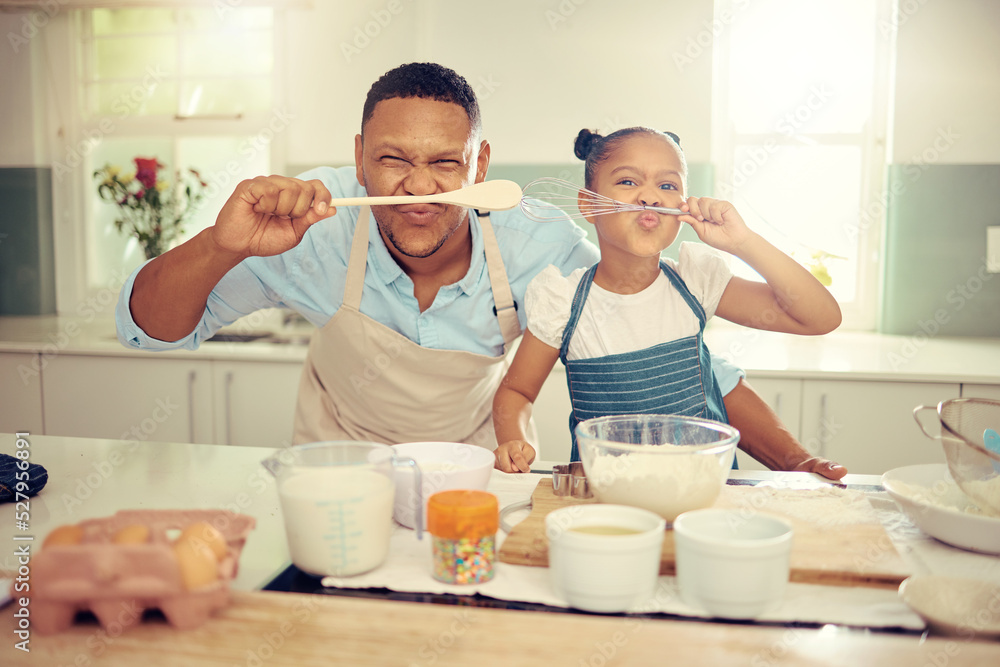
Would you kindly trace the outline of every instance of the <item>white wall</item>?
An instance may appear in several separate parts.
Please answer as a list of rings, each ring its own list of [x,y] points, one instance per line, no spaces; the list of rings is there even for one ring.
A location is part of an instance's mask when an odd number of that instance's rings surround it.
[[[0,125],[0,167],[22,167],[43,166],[49,163],[45,150],[44,123],[44,102],[35,72],[44,65],[39,56],[41,51],[36,38],[40,29],[31,22],[32,15],[28,13],[0,13],[0,89],[2,97],[0,104],[0,116],[4,120]]]
[[[914,0],[901,0],[897,43],[897,79],[894,120],[895,124],[892,163],[912,162],[915,157],[943,164],[965,164],[1000,163],[1000,3],[981,0],[950,0],[946,2],[918,2]]]
[[[571,162],[571,137],[583,126],[604,129],[643,122],[680,133],[692,162],[708,162],[710,157],[711,53],[696,43],[709,44],[713,0],[643,0],[624,4],[610,0],[511,0],[501,3],[472,3],[461,0],[323,0],[309,10],[290,10],[287,23],[287,102],[297,116],[289,132],[287,162],[294,164],[351,162],[364,97],[371,83],[389,68],[417,59],[443,62],[465,76],[480,94],[486,130],[497,162]],[[977,0],[951,0],[947,2],[900,1],[892,162],[905,162],[927,149],[949,127],[960,136],[938,160],[945,163],[1000,163],[1000,3]],[[30,166],[50,163],[41,120],[45,107],[45,61],[25,13],[0,13],[0,92],[0,166]],[[678,66],[678,57],[696,56]]]
[[[369,86],[385,71],[408,61],[435,61],[457,70],[478,92],[483,111],[485,134],[493,146],[493,162],[543,163],[573,161],[572,140],[581,127],[607,130],[641,123],[680,134],[691,162],[709,161],[711,120],[711,56],[708,50],[691,47],[692,58],[678,65],[674,58],[685,56],[690,40],[710,38],[713,0],[650,0],[624,4],[605,0],[510,0],[488,4],[463,1],[366,0],[357,2],[322,2],[310,11],[289,12],[289,97],[298,119],[290,131],[287,161],[292,164],[353,162],[353,137],[359,130],[361,110]]]

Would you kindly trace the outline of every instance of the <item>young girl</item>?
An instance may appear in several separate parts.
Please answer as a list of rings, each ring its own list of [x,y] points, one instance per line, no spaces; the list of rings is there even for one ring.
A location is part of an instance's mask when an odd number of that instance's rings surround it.
[[[493,415],[498,443],[497,467],[506,472],[527,471],[536,454],[523,433],[532,405],[557,358],[566,364],[572,407],[570,429],[584,419],[612,414],[643,413],[676,414],[728,421],[702,336],[707,319],[714,314],[746,327],[806,335],[825,334],[841,324],[840,308],[833,297],[807,270],[748,228],[731,203],[710,198],[685,197],[687,166],[676,137],[638,126],[621,130],[604,137],[583,129],[576,139],[575,154],[586,161],[585,188],[624,203],[681,209],[678,216],[643,210],[588,216],[595,204],[581,191],[578,208],[596,228],[602,259],[588,270],[579,269],[564,278],[554,266],[547,267],[529,284],[525,299],[528,328],[511,365],[494,398]],[[673,243],[683,222],[692,226],[704,244],[681,244],[679,262],[661,258],[659,253]],[[732,276],[724,256],[712,248],[737,256],[758,272],[766,282],[750,281]],[[570,460],[579,459],[574,437]]]

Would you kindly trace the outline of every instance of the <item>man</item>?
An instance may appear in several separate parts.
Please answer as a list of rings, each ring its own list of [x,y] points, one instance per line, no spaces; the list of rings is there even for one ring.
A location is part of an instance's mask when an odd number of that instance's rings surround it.
[[[394,443],[425,440],[462,441],[495,448],[490,402],[505,369],[505,354],[524,326],[523,295],[528,282],[548,263],[566,272],[596,262],[597,251],[580,229],[563,216],[543,225],[528,220],[517,209],[485,215],[457,207],[430,203],[367,207],[331,207],[331,197],[422,195],[454,190],[485,179],[490,159],[490,144],[482,139],[479,105],[469,84],[453,71],[435,64],[413,63],[389,71],[371,87],[363,110],[361,132],[355,139],[355,169],[319,168],[293,179],[274,175],[241,182],[224,206],[214,226],[140,268],[123,287],[116,314],[120,341],[138,349],[194,348],[222,326],[262,307],[286,307],[298,311],[316,326],[301,381],[294,428],[294,442],[344,438]],[[809,456],[732,367],[717,368],[732,423],[743,432],[743,448],[772,468],[814,471],[834,479],[844,475],[844,468]],[[497,460],[502,471],[527,470],[530,461]]]

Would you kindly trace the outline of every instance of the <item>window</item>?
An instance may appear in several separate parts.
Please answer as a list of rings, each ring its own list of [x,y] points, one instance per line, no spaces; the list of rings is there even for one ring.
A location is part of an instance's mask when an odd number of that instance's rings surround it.
[[[716,18],[725,27],[717,38],[713,130],[718,195],[732,200],[750,227],[830,282],[829,287],[844,311],[844,328],[871,329],[875,328],[879,274],[878,254],[883,208],[871,204],[880,200],[886,155],[892,40],[889,0],[852,0],[801,2],[790,0],[716,0]],[[757,277],[744,265],[735,268],[737,275]]]
[[[77,12],[72,26],[77,35],[77,69],[75,98],[82,120],[77,132],[87,145],[89,168],[74,170],[73,177],[86,203],[85,256],[79,273],[90,291],[118,283],[145,258],[137,242],[114,229],[117,207],[98,199],[92,173],[107,164],[119,166],[123,173],[135,172],[134,157],[156,158],[166,166],[161,174],[173,181],[175,170],[197,169],[208,186],[206,198],[186,227],[183,241],[212,224],[217,213],[239,180],[280,169],[274,165],[281,132],[291,119],[273,103],[278,98],[276,28],[282,13],[268,8],[227,7],[223,13],[211,6],[205,9],[98,9]]]

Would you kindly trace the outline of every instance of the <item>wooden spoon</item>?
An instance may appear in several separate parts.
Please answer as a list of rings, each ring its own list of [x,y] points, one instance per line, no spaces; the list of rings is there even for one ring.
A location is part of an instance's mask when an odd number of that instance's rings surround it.
[[[517,183],[507,180],[494,180],[477,183],[454,191],[417,196],[399,196],[336,198],[330,202],[332,206],[393,205],[432,203],[453,205],[487,211],[512,209],[520,203],[523,192]]]

